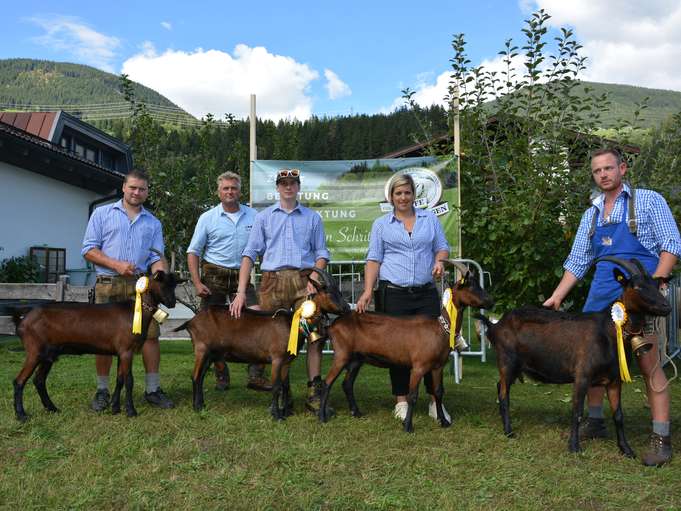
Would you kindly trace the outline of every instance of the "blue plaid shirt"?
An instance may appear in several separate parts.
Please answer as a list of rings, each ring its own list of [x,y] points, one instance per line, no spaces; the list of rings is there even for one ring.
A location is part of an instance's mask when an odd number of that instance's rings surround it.
[[[678,227],[664,198],[657,192],[645,189],[636,189],[635,203],[637,226],[637,237],[640,243],[655,256],[659,256],[661,252],[668,252],[681,258],[681,239]],[[590,266],[594,258],[591,241],[589,236],[594,214],[598,214],[597,227],[610,223],[620,223],[623,219],[626,203],[630,195],[630,187],[625,183],[622,191],[616,200],[609,219],[604,219],[603,214],[605,195],[601,194],[593,202],[593,206],[586,210],[582,218],[570,253],[564,264],[564,269],[571,272],[579,279],[583,278]]]
[[[201,215],[198,221],[187,252],[195,255],[210,263],[228,268],[239,269],[241,262],[242,252],[248,240],[257,211],[245,205],[240,205],[240,215],[236,224],[229,218],[222,205],[219,204]]]
[[[327,249],[324,230],[321,218],[316,212],[299,204],[289,213],[285,212],[277,203],[263,210],[256,215],[248,242],[243,251],[243,256],[248,257],[255,262],[258,256],[262,256],[261,270],[266,271],[276,271],[282,269],[303,269],[313,267],[318,259],[330,260],[330,255]]]
[[[130,221],[122,203],[122,199],[116,202],[96,208],[89,220],[84,237],[81,253],[83,255],[95,248],[99,249],[107,256],[122,261],[133,262],[138,273],[145,273],[149,266],[160,259],[158,255],[149,251],[152,247],[163,253],[164,245],[161,223],[157,218],[143,207],[134,221]],[[100,266],[96,266],[97,275],[113,276],[118,274],[113,270]]]
[[[407,287],[424,285],[433,280],[431,272],[434,264],[435,254],[440,251],[449,249],[441,224],[437,218],[432,212],[421,209],[415,209],[416,219],[411,236],[406,231],[402,222],[396,218],[392,212],[380,217],[374,221],[371,232],[367,259],[380,263],[379,279],[388,281],[399,286]]]

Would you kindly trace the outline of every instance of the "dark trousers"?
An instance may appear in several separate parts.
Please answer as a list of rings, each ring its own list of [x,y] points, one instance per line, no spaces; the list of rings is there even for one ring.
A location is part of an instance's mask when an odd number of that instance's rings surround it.
[[[432,286],[424,288],[407,288],[397,289],[382,280],[376,293],[380,296],[377,301],[381,302],[381,312],[397,316],[424,315],[436,318],[440,315],[440,302],[436,287]],[[407,395],[409,391],[410,367],[396,366],[389,369],[393,396]],[[430,373],[425,376],[426,386],[430,392],[433,384]]]

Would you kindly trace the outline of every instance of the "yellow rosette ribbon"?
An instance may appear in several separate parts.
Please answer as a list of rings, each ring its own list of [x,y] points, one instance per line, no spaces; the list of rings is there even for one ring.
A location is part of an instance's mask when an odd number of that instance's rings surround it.
[[[458,312],[453,302],[453,292],[451,288],[447,288],[444,292],[442,298],[443,304],[447,313],[449,317],[450,322],[449,343],[451,350],[455,349],[456,343],[456,328],[457,316]]]
[[[631,383],[632,381],[628,368],[624,346],[623,333],[623,326],[627,319],[627,315],[625,307],[623,303],[618,301],[614,303],[611,309],[611,316],[616,328],[617,340],[617,348],[621,380],[627,383]]]
[[[306,300],[301,305],[294,313],[291,326],[288,345],[287,352],[295,356],[297,355],[298,343],[298,338],[301,318],[308,319],[312,317],[316,311],[316,304],[311,300]]]
[[[132,330],[133,334],[142,334],[142,301],[141,294],[147,290],[149,283],[148,277],[142,276],[137,281],[135,286],[136,296],[134,308],[134,312]]]

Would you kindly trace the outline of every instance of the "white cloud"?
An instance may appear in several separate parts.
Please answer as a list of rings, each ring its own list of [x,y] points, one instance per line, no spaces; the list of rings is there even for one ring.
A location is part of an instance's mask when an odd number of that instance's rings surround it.
[[[45,33],[41,36],[33,38],[34,41],[48,48],[61,50],[69,53],[75,57],[77,61],[111,72],[114,71],[112,61],[116,55],[116,50],[121,44],[118,38],[100,33],[91,28],[75,17],[59,16],[33,17],[28,20],[44,29]]]
[[[145,43],[142,52],[125,61],[122,69],[130,78],[156,90],[195,116],[201,117],[210,112],[220,118],[227,112],[239,117],[249,116],[250,94],[257,94],[258,117],[270,119],[292,118],[305,119],[312,114],[312,100],[308,93],[311,82],[319,77],[318,72],[290,57],[272,54],[264,47],[252,47],[242,44],[237,45],[232,54],[217,50],[206,50],[199,48],[191,52],[168,50],[159,55],[149,43]]]
[[[352,91],[348,85],[340,79],[336,73],[329,69],[324,69],[324,75],[327,81],[325,88],[327,89],[329,98],[332,100],[351,95]]]
[[[163,28],[170,31],[173,27],[172,28],[172,23],[168,21],[162,21],[160,24]]]
[[[582,77],[587,80],[610,83],[621,83],[655,88],[681,90],[681,0],[649,0],[645,2],[613,0],[572,0],[568,2],[557,0],[534,0],[534,8],[544,8],[552,17],[550,23],[554,26],[573,26],[576,36],[583,46],[583,54],[588,57],[587,69]]]

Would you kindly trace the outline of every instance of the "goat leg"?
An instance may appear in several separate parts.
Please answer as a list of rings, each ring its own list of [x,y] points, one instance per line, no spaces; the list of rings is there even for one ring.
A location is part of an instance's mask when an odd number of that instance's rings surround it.
[[[319,418],[320,422],[327,422],[329,418],[327,411],[327,403],[331,388],[341,372],[350,362],[350,357],[347,352],[343,351],[339,347],[335,346],[336,350],[334,353],[332,364],[326,376],[322,390],[320,402]]]
[[[575,453],[580,452],[581,448],[579,442],[579,429],[582,418],[584,403],[587,391],[589,387],[589,382],[579,375],[576,375],[573,387],[572,406],[572,418],[571,429],[568,448],[570,452]]]
[[[291,391],[290,384],[289,374],[290,362],[289,362],[282,365],[282,371],[281,369],[282,379],[282,393],[281,400],[282,402],[281,407],[282,407],[284,416],[288,417],[294,414],[293,407],[293,403]]]
[[[121,410],[120,403],[120,397],[121,391],[123,387],[125,379],[125,373],[122,372],[122,364],[121,357],[120,353],[117,357],[117,375],[115,388],[112,396],[111,407],[112,414],[119,414]]]
[[[431,373],[426,374],[424,378],[426,382],[430,381],[431,393],[435,399],[437,417],[441,427],[446,428],[451,426],[452,422],[451,422],[445,418],[443,406],[443,400],[444,390],[442,380],[442,368],[431,370]]]
[[[631,458],[635,458],[635,453],[628,443],[624,433],[624,427],[623,414],[621,404],[621,380],[617,380],[607,385],[606,389],[611,408],[613,412],[613,421],[614,421],[618,447],[623,455]]]
[[[138,414],[134,406],[133,398],[133,394],[134,380],[132,370],[132,363],[130,363],[124,382],[126,393],[126,415],[129,417],[133,417],[138,415]]]
[[[59,412],[59,410],[51,400],[48,394],[46,386],[46,380],[54,362],[47,360],[43,360],[39,365],[33,381],[44,408],[50,412]]]
[[[271,414],[274,420],[279,421],[285,420],[283,408],[279,404],[281,397],[282,399],[283,391],[282,372],[281,370],[282,362],[281,358],[274,358],[273,356],[271,365],[272,385],[272,391]]]
[[[362,414],[358,407],[354,393],[354,383],[363,364],[363,361],[359,359],[355,359],[349,363],[346,368],[346,375],[342,383],[342,388],[345,394],[350,410],[351,416],[357,418],[362,417]]]
[[[499,408],[499,412],[501,417],[505,435],[509,438],[513,438],[514,434],[512,430],[510,418],[510,388],[513,381],[513,376],[510,368],[499,360],[499,364],[498,364],[500,380],[497,384],[497,388]]]
[[[199,411],[203,409],[205,404],[204,399],[204,381],[210,365],[211,361],[209,354],[205,352],[201,352],[196,354],[195,366],[192,380],[193,400],[192,398],[194,411]]]
[[[23,405],[23,392],[25,384],[19,384],[16,378],[13,382],[14,392],[14,405],[16,418],[21,422],[25,422],[28,418]]]
[[[414,429],[413,424],[413,414],[417,401],[420,382],[425,372],[412,366],[410,374],[410,383],[409,392],[407,399],[408,407],[406,417],[403,423],[404,432],[413,433]]]
[[[30,352],[27,350],[26,358],[23,366],[13,383],[14,389],[14,405],[16,418],[21,422],[25,422],[28,418],[23,405],[23,393],[25,385],[29,378],[30,378],[39,362],[39,358],[37,353],[32,351]],[[29,346],[28,342],[24,341],[24,346]]]

